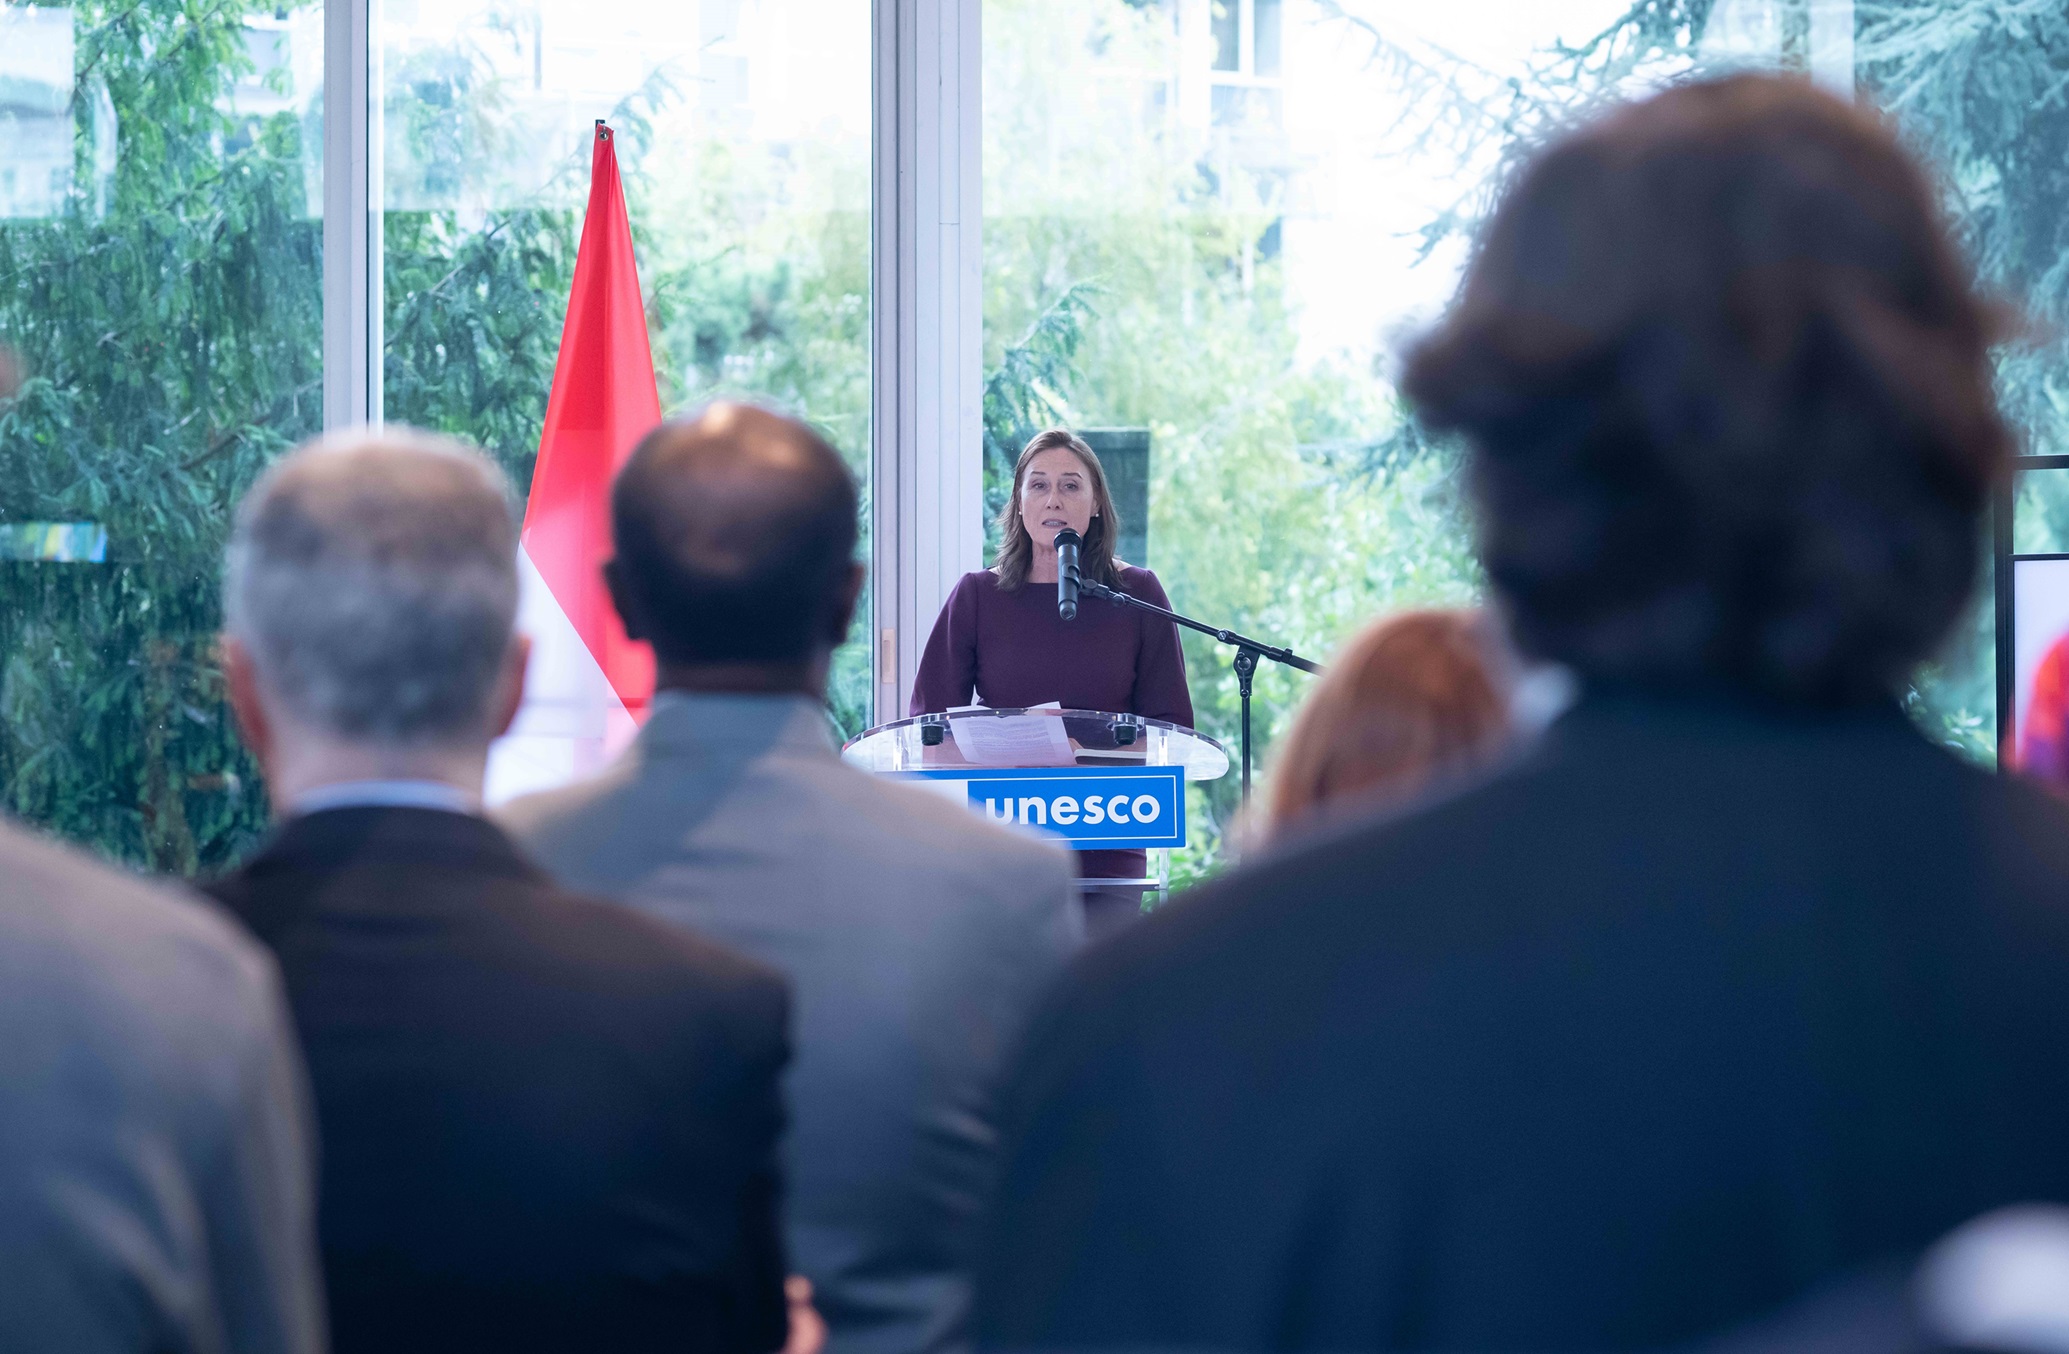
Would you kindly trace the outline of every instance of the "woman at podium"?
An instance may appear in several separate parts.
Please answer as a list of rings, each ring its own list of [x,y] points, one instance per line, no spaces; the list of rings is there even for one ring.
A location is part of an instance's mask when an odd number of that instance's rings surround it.
[[[1012,494],[999,515],[1003,541],[994,567],[964,575],[942,609],[921,658],[910,705],[912,716],[978,703],[994,707],[1028,707],[1055,701],[1064,707],[1140,715],[1192,728],[1194,717],[1176,626],[1147,612],[1094,596],[1082,596],[1074,620],[1058,614],[1056,534],[1068,528],[1081,535],[1081,576],[1167,608],[1170,602],[1154,574],[1113,557],[1119,527],[1103,468],[1088,444],[1064,428],[1035,435],[1017,458]],[[1080,853],[1080,875],[1090,879],[1140,879],[1147,867],[1142,850],[1099,850]],[[1088,921],[1095,930],[1139,908],[1141,889],[1116,888],[1087,895]]]

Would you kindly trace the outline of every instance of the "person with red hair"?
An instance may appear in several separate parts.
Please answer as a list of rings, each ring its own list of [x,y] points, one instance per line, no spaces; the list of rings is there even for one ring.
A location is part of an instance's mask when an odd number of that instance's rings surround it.
[[[1508,665],[1485,617],[1476,611],[1425,609],[1396,614],[1368,625],[1343,647],[1314,688],[1278,754],[1273,771],[1265,836],[1273,841],[1363,808],[1403,802],[1435,783],[1462,777],[1498,758],[1511,737]]]

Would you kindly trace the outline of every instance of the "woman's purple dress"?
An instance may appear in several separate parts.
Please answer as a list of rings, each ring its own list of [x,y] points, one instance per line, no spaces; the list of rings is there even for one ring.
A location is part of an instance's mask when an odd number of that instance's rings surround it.
[[[1103,598],[1084,596],[1074,621],[1059,619],[1055,585],[1029,583],[1012,593],[1001,591],[997,575],[987,570],[965,574],[944,606],[922,655],[908,713],[935,713],[977,702],[994,707],[1027,707],[1057,701],[1065,708],[1130,713],[1192,728],[1194,718],[1176,626],[1150,614]],[[1147,865],[1143,851],[1106,850],[1081,852],[1080,873],[1087,878],[1139,878]],[[1164,591],[1151,571],[1124,565],[1119,567],[1119,589],[1158,606],[1170,606]]]

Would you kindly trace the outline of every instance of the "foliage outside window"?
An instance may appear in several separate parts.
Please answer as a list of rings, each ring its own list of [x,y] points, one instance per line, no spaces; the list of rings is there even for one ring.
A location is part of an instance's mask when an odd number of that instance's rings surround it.
[[[34,169],[42,188],[0,199],[0,340],[21,355],[29,380],[0,411],[0,524],[91,522],[107,533],[104,563],[58,563],[0,549],[6,665],[0,679],[0,803],[13,814],[142,868],[186,874],[221,868],[265,827],[264,790],[227,717],[216,654],[220,555],[232,507],[267,461],[321,428],[321,6],[223,0],[144,0],[58,9],[0,8],[0,82],[16,78],[26,27],[65,35],[36,88],[10,82],[0,124],[0,187]],[[707,34],[675,7],[655,12],[677,35],[598,75],[554,108],[512,72],[512,52],[549,78],[574,11],[384,6],[388,32],[435,38],[395,48],[386,67],[384,147],[393,209],[384,215],[385,391],[387,416],[475,439],[527,484],[571,278],[590,120],[604,114],[618,123],[665,406],[676,409],[724,393],[770,398],[822,423],[860,469],[867,466],[867,9],[798,3],[763,33],[762,52],[783,51],[787,32],[812,33],[822,71],[793,62],[787,78],[860,110],[819,137],[754,138],[755,80],[736,22]],[[857,729],[867,716],[867,653],[859,642],[839,656],[833,697],[838,719]]]
[[[986,453],[995,508],[1003,459],[1028,429],[1049,421],[1149,429],[1154,451],[1148,558],[1182,608],[1319,654],[1376,611],[1476,596],[1452,449],[1428,443],[1397,404],[1387,378],[1396,332],[1439,304],[1508,165],[1572,117],[1651,83],[1739,63],[1807,65],[1807,0],[1472,0],[1447,7],[1381,0],[985,0]],[[317,430],[321,416],[321,6],[161,0],[35,8],[0,6],[0,339],[20,354],[28,381],[0,411],[0,635],[0,807],[150,870],[192,872],[224,865],[264,826],[263,791],[228,722],[214,650],[219,557],[231,506],[270,457]],[[602,113],[619,127],[665,404],[676,409],[718,393],[757,394],[807,413],[864,465],[868,414],[867,7],[841,4],[671,7],[612,20],[648,35],[638,61],[555,84],[560,10],[387,0],[384,381],[389,416],[473,437],[527,477],[571,274],[587,122]],[[2069,161],[2069,15],[2056,0],[1855,0],[1854,56],[1859,84],[1934,158],[1981,275],[2038,322],[2001,360],[2003,395],[2034,452],[2069,452]],[[1919,719],[1947,742],[1986,757],[1995,738],[1988,597],[1973,627],[1912,696]],[[1187,639],[1202,727],[1232,734],[1235,696],[1223,653]],[[764,136],[756,118],[838,85],[862,121]],[[2033,475],[2022,499],[2022,528],[2069,540],[2069,491]],[[860,643],[842,654],[834,701],[851,729],[867,718],[868,660]],[[1307,679],[1269,667],[1259,681],[1264,742],[1284,725]],[[1365,236],[1316,278],[1310,237],[1335,221],[1364,221]],[[1230,820],[1233,778],[1195,802],[1203,822]],[[553,108],[543,95],[573,83],[610,105]],[[1480,47],[1431,40],[1426,22],[1445,17]],[[1310,97],[1326,84],[1347,101],[1317,118]],[[1370,179],[1386,200],[1346,197]],[[83,537],[34,524],[92,524]],[[1215,834],[1188,868],[1212,864]]]
[[[9,813],[147,869],[189,873],[230,859],[264,824],[264,797],[226,714],[216,653],[219,562],[231,506],[270,457],[319,429],[321,411],[320,181],[310,152],[320,139],[320,116],[276,46],[297,16],[320,41],[321,11],[223,0],[86,0],[68,9],[0,9],[0,51],[10,65],[30,52],[29,30],[68,36],[69,69],[7,70],[9,108],[0,118],[0,180],[55,158],[62,170],[44,201],[12,199],[0,224],[0,343],[18,351],[27,380],[0,412],[0,523],[94,523],[107,538],[102,561],[12,557],[0,565],[0,803]]]

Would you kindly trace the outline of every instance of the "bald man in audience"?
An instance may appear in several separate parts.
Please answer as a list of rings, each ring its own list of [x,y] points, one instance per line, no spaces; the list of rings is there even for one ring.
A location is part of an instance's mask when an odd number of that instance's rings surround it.
[[[1001,1057],[1037,996],[1080,940],[1066,854],[915,788],[871,776],[842,763],[824,705],[832,654],[847,634],[865,576],[855,560],[857,493],[838,454],[809,426],[752,407],[722,403],[649,434],[620,475],[612,499],[616,554],[606,576],[629,633],[654,644],[659,673],[651,717],[625,758],[594,782],[514,803],[504,818],[526,850],[575,889],[608,896],[742,950],[790,976],[797,1000],[785,1219],[792,1265],[812,1281],[834,1353],[947,1349],[965,1341],[967,1252],[994,1150],[992,1097]]]

